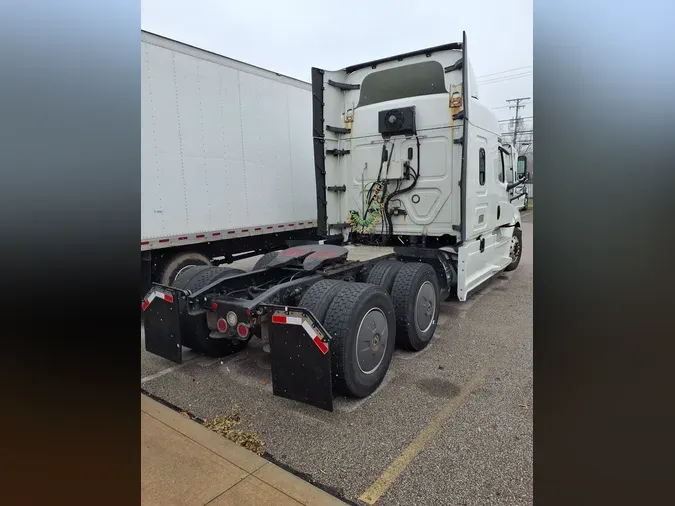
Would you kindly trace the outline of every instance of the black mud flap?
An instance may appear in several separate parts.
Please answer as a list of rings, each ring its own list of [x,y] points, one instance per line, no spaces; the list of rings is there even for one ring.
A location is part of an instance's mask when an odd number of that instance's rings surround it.
[[[187,304],[181,296],[181,293],[174,290],[169,290],[164,287],[153,287],[143,300],[144,315],[145,347],[147,351],[178,364],[182,363],[182,343],[180,323],[180,315],[182,306]]]
[[[333,400],[330,350],[326,331],[316,321],[309,311],[299,308],[268,306],[272,314],[271,320],[268,324],[273,386],[274,395],[305,403],[329,411],[333,411]]]

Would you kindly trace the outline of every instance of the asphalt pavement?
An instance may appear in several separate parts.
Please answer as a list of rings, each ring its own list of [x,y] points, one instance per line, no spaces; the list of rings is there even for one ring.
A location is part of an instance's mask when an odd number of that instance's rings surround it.
[[[333,414],[272,395],[270,361],[255,338],[244,353],[217,360],[186,352],[186,362],[179,366],[145,352],[141,342],[141,386],[146,391],[201,418],[210,418],[237,409],[242,419],[242,428],[257,431],[266,445],[269,458],[342,499],[358,504],[399,505],[449,505],[532,504],[533,489],[532,472],[532,282],[533,276],[532,253],[532,210],[523,212],[524,253],[518,270],[501,275],[466,302],[446,301],[442,305],[437,332],[430,346],[416,354],[396,350],[390,370],[379,390],[365,400],[337,398]]]

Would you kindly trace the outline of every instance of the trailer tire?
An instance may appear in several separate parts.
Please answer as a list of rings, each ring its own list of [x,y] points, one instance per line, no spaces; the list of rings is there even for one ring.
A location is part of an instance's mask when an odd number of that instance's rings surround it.
[[[428,345],[435,332],[440,308],[440,288],[436,272],[431,265],[424,263],[407,263],[399,271],[394,282],[392,294],[396,317],[396,329],[397,343],[400,347],[412,351],[420,351]]]
[[[396,260],[384,260],[377,263],[372,269],[367,276],[366,283],[377,285],[383,287],[391,295],[394,282],[399,270],[403,267],[404,263]]]
[[[174,283],[178,275],[182,273],[184,269],[190,268],[194,266],[211,266],[210,260],[205,256],[199,253],[193,252],[189,252],[187,253],[183,253],[169,259],[163,268],[161,274],[158,279],[160,284],[170,286]]]
[[[244,341],[221,338],[215,339],[209,337],[210,331],[204,314],[191,316],[185,316],[185,325],[183,335],[183,345],[199,353],[214,357],[220,357],[231,354],[241,350],[247,346],[248,341]],[[174,282],[174,287],[194,292],[219,279],[233,276],[246,272],[240,269],[227,267],[198,266],[181,272]]]
[[[328,308],[323,325],[332,337],[330,344],[331,362],[333,378],[333,388],[338,394],[363,398],[373,393],[382,382],[390,365],[395,347],[396,327],[394,308],[391,298],[382,287],[363,283],[343,283]],[[358,343],[370,345],[370,349],[366,348],[359,351]]]
[[[265,254],[260,258],[256,262],[252,270],[254,271],[263,269],[267,266],[270,261],[277,257],[278,251],[273,251]]]
[[[522,255],[522,232],[520,228],[516,226],[514,229],[513,235],[511,241],[510,250],[510,254],[512,261],[505,269],[506,272],[514,271],[519,265]]]
[[[309,310],[322,325],[326,314],[330,305],[337,293],[346,282],[339,280],[325,279],[319,281],[311,286],[303,295],[298,306]]]

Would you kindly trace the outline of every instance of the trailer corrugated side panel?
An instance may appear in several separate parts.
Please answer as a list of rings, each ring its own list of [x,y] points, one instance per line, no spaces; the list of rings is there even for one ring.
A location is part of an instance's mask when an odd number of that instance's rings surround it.
[[[310,85],[163,38],[144,33],[142,43],[142,240],[285,223],[295,223],[316,219],[316,206],[311,127],[312,110]]]

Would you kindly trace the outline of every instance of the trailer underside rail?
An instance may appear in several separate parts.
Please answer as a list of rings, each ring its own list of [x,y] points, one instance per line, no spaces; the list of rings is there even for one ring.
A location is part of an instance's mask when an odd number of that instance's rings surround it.
[[[273,391],[274,395],[308,404],[329,411],[333,411],[333,401],[330,347],[330,339],[327,332],[308,310],[302,308],[271,305],[264,305],[265,310],[271,313],[271,318],[268,324]]]

